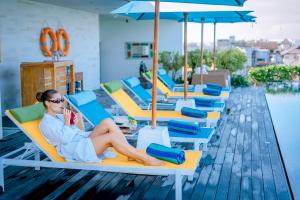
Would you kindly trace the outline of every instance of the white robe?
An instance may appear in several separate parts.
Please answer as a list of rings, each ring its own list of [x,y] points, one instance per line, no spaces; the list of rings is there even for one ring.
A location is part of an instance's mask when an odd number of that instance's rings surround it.
[[[47,141],[51,144],[56,147],[57,152],[68,161],[91,162],[97,162],[102,161],[103,158],[108,158],[115,157],[115,154],[113,152],[106,150],[100,155],[97,156],[95,149],[89,136],[92,132],[85,132],[80,130],[76,125],[68,126],[64,125],[64,116],[61,114],[59,114],[54,117],[49,114],[45,113],[45,114],[39,126],[40,130]]]

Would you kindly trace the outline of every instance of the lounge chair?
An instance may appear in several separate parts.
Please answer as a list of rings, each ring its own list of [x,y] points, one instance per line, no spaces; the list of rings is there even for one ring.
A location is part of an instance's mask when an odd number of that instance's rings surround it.
[[[158,70],[158,77],[170,90],[179,92],[183,92],[184,90],[184,85],[182,84],[177,84],[170,78],[165,70],[161,68],[161,69]],[[195,92],[195,85],[188,85],[188,92]],[[223,88],[221,88],[223,92],[230,92],[231,90],[231,88],[221,87]],[[204,87],[208,87],[209,88],[210,83],[206,83],[208,84],[203,84]]]
[[[151,120],[152,111],[150,110],[144,110],[139,107],[130,97],[123,89],[123,85],[122,85],[121,81],[112,81],[107,83],[101,84],[101,88],[119,105],[120,105],[127,114],[132,117],[136,119],[136,120],[149,121]],[[207,117],[205,118],[196,118],[190,117],[183,115],[179,112],[175,111],[158,111],[156,112],[157,116],[157,120],[160,121],[168,121],[173,119],[177,120],[206,123],[207,127],[215,127],[220,117],[220,113],[218,112],[207,112]]]
[[[185,176],[192,177],[199,163],[202,153],[201,151],[185,151],[186,160],[183,164],[179,165],[167,162],[164,166],[144,166],[134,161],[128,161],[128,158],[118,153],[116,158],[109,158],[105,159],[101,162],[95,163],[69,162],[59,155],[54,147],[45,140],[40,131],[38,126],[41,119],[40,111],[37,113],[30,111],[31,119],[25,120],[26,116],[21,116],[22,122],[19,121],[20,115],[24,113],[28,115],[28,110],[32,109],[32,107],[36,110],[35,105],[28,109],[27,107],[12,110],[6,111],[6,115],[31,139],[32,143],[28,143],[24,146],[16,150],[5,155],[0,158],[0,185],[4,192],[4,168],[7,166],[14,166],[35,167],[36,171],[40,169],[40,167],[72,169],[101,171],[110,172],[135,174],[158,175],[164,176],[173,175],[175,176],[175,193],[176,199],[182,199],[182,177]],[[40,161],[40,152],[43,152],[48,158]],[[13,155],[24,152],[24,153],[13,158]],[[20,112],[17,114],[17,118],[15,112]]]
[[[152,107],[152,95],[149,94],[141,85],[139,80],[135,77],[131,77],[124,80],[122,80],[123,85],[135,95],[143,104],[148,110]],[[206,105],[196,106],[196,108],[201,110],[208,111],[214,111],[223,112],[223,111],[225,107],[225,103],[223,102],[214,102],[214,103],[210,105]],[[157,109],[160,110],[175,110],[176,104],[174,103],[157,103]]]
[[[162,82],[158,79],[157,80],[157,85],[158,91],[159,89],[161,93],[166,95],[169,98],[182,98],[184,97],[184,93],[182,92],[175,92],[171,90]],[[197,97],[213,99],[223,100],[227,100],[229,97],[229,92],[220,92],[222,93],[218,96],[207,95],[202,92],[188,92],[187,97],[189,98],[193,98]],[[142,75],[146,78],[147,82],[148,81],[152,83],[152,76],[151,72],[147,72]]]
[[[96,95],[91,91],[86,91],[73,95],[65,95],[64,97],[73,108],[78,112],[82,113],[83,116],[93,127],[100,123],[103,119],[108,117],[113,118],[110,114],[106,112],[104,108],[98,103],[96,101]],[[183,142],[194,143],[194,150],[199,150],[200,144],[204,144],[202,150],[205,151],[207,150],[207,144],[210,140],[215,131],[214,128],[202,127],[201,130],[201,134],[195,135],[189,135],[178,132],[173,131],[169,131],[169,136],[171,141],[176,142]],[[136,134],[132,136],[130,135],[126,136],[127,138],[132,139],[136,139]]]

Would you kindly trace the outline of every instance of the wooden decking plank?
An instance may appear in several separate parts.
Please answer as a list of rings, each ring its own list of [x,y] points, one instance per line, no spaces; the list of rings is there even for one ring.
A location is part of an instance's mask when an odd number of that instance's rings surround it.
[[[215,199],[219,199],[217,200],[223,199],[227,199],[228,192],[230,179],[232,167],[234,154],[229,152],[228,151],[225,155],[225,158],[223,166],[221,172],[220,176],[217,190]]]
[[[258,116],[259,122],[259,132],[260,144],[261,154],[262,170],[263,176],[264,190],[264,194],[266,199],[277,199],[276,192],[272,170],[269,154],[268,148],[269,142],[267,139],[266,134],[265,124],[264,121],[263,114],[265,111],[265,106],[263,106],[262,113],[262,115]],[[260,102],[260,105],[263,105],[263,102]]]
[[[127,195],[127,192],[126,194],[122,194],[117,197],[116,198],[116,199],[121,200],[126,200],[130,198],[139,187],[142,182],[143,182],[146,177],[147,176],[140,175],[136,176],[136,178],[134,178],[133,183],[129,185],[126,185],[126,189],[128,187],[133,187],[128,189],[130,189],[130,191]]]
[[[157,176],[146,176],[146,177],[143,181],[135,191],[131,197],[129,199],[131,200],[142,199],[144,195],[144,194],[147,190],[152,184],[155,181],[156,177]]]
[[[48,181],[44,184],[42,184],[37,187],[27,195],[23,198],[25,199],[36,200],[42,199],[47,196],[53,192],[59,187],[62,185],[73,176],[74,176],[74,174],[78,173],[78,170],[69,170],[59,169],[61,170],[61,174],[57,177],[50,177],[49,181]]]
[[[89,171],[83,170],[81,171],[80,171],[66,182],[55,190],[54,192],[44,198],[44,200],[50,200],[58,198],[61,195],[74,184],[76,183],[86,175],[90,172]]]
[[[121,173],[114,173],[117,175],[115,176],[111,179],[110,179],[108,183],[104,185],[105,186],[100,189],[102,190],[98,190],[97,194],[95,195],[94,199],[108,199],[110,191],[112,191],[121,181],[122,180],[127,176],[127,174]]]
[[[288,180],[282,177],[286,177],[284,171],[282,162],[280,156],[275,136],[274,128],[273,128],[270,114],[267,110],[264,116],[265,125],[267,137],[269,142],[270,142],[269,149],[270,157],[272,166],[274,181],[277,195],[279,199],[287,199],[291,198],[290,195],[288,186],[287,181]]]
[[[213,167],[212,171],[210,175],[209,180],[206,186],[206,189],[204,194],[203,199],[208,199],[206,200],[214,199],[217,190],[218,182],[220,175],[222,167],[220,164],[214,164]]]
[[[99,180],[104,177],[107,173],[105,172],[98,172],[94,177],[87,182],[79,189],[68,198],[71,199],[79,199],[91,188],[98,184]]]
[[[134,190],[135,184],[137,184],[138,183],[134,180],[136,179],[138,175],[130,174],[128,174],[108,193],[107,194],[107,199],[114,199],[121,198],[121,196],[127,196],[132,194]]]
[[[43,170],[41,174],[41,171],[34,171],[31,173],[27,174],[27,176],[16,182],[19,184],[15,184],[9,188],[7,188],[7,191],[2,194],[0,198],[7,199],[21,199],[31,193],[37,187],[46,183],[53,178],[57,178],[61,175],[63,170],[57,170],[52,168],[48,168],[50,169]]]
[[[193,191],[191,196],[191,200],[195,200],[202,199],[205,192],[206,185],[208,181],[210,173],[212,169],[212,165],[211,164],[209,165],[202,168],[204,169],[202,169],[199,177]]]

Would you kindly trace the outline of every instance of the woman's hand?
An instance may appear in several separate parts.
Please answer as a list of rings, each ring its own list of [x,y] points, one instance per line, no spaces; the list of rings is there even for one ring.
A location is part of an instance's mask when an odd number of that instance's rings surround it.
[[[71,112],[71,111],[65,108],[64,108],[63,112],[64,118],[64,122],[66,126],[70,126]]]

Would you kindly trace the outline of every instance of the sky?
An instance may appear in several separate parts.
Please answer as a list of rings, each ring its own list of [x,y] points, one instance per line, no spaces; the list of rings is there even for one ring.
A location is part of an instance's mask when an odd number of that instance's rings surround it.
[[[228,36],[234,35],[238,40],[243,39],[247,40],[258,39],[262,39],[275,40],[280,41],[286,38],[294,40],[300,39],[300,0],[247,0],[244,6],[245,9],[255,11],[251,14],[257,17],[256,23],[218,24],[217,25],[217,29],[216,35],[217,39],[225,39],[230,37]],[[201,28],[200,24],[189,23],[188,28],[188,42],[200,42],[201,32]],[[205,43],[213,42],[213,25],[205,24],[204,27],[204,39]]]

